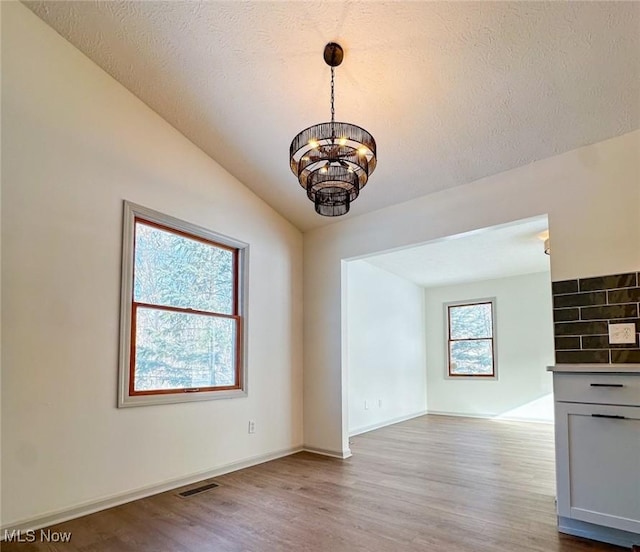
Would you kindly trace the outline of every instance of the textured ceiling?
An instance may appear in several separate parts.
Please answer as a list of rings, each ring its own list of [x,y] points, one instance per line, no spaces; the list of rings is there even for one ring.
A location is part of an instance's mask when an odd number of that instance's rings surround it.
[[[550,272],[549,256],[544,254],[544,243],[540,236],[547,228],[547,217],[543,216],[512,224],[495,227],[421,245],[367,258],[365,260],[373,265],[400,276],[424,287],[431,287],[471,282],[542,272]]]
[[[365,127],[378,142],[379,161],[377,170],[347,216],[353,216],[486,176],[640,128],[640,2],[263,2],[221,2],[90,1],[80,2],[24,2],[29,8],[303,231],[338,219],[319,217],[288,168],[288,147],[293,136],[305,127],[329,119],[329,70],[322,58],[323,45],[334,39],[345,47],[345,61],[336,71],[336,118]]]

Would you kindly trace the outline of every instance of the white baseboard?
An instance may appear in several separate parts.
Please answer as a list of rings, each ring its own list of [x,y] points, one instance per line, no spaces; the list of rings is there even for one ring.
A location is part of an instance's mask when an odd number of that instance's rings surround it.
[[[632,533],[616,529],[605,527],[560,516],[558,519],[558,531],[562,533],[607,543],[631,549],[633,545],[640,545],[640,534]]]
[[[351,450],[347,449],[344,451],[338,451],[307,446],[305,445],[303,449],[304,451],[320,455],[341,459],[346,459],[352,456]]]
[[[493,414],[476,414],[453,412],[428,410],[425,414],[439,416],[445,416],[462,417],[484,419],[488,419],[496,421],[506,421],[521,422],[536,423],[553,424],[553,420],[515,417],[509,417],[497,416]]]
[[[350,431],[349,436],[351,437],[398,423],[405,421],[428,414],[430,413],[425,410],[419,412],[390,419],[370,425],[361,427]]]
[[[24,531],[35,530],[90,514],[136,500],[226,474],[235,471],[294,454],[308,449],[298,446],[251,457],[215,468],[168,480],[158,484],[147,486],[95,500],[88,501],[73,507],[54,511],[35,517],[8,523],[0,528],[0,537],[4,536],[5,530],[10,532],[14,530]]]

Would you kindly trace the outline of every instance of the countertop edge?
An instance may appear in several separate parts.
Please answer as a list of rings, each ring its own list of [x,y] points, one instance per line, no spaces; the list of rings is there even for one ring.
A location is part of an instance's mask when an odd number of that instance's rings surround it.
[[[600,364],[594,363],[592,364],[559,364],[547,366],[547,371],[557,373],[605,373],[640,374],[640,364],[633,363],[625,364]]]

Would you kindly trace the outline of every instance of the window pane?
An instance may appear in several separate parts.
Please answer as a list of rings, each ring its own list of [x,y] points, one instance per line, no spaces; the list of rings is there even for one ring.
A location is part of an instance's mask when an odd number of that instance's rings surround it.
[[[234,300],[234,256],[232,251],[218,247],[137,222],[136,227],[134,281],[134,301],[139,302],[201,310],[226,314],[233,314]]]
[[[482,303],[484,304],[457,306],[449,307],[450,339],[481,338],[487,338],[492,337],[492,326],[491,303]]]
[[[453,375],[493,375],[492,350],[492,340],[475,340],[471,341],[458,341],[450,342],[450,373]]]
[[[138,307],[136,321],[136,348],[134,386],[135,391],[191,388],[235,385],[235,345],[237,337],[237,320],[231,319]]]

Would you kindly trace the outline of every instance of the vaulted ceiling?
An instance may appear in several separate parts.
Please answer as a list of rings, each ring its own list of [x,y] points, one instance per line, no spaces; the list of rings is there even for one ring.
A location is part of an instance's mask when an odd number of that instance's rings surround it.
[[[464,183],[640,128],[640,2],[349,2],[259,1],[173,2],[153,1],[59,2],[50,0],[24,4],[229,171],[303,231],[337,220],[318,216],[288,167],[288,147],[294,135],[309,125],[329,120],[329,69],[321,58],[325,43],[336,40],[345,48],[345,61],[336,71],[336,118],[363,126],[376,137],[379,153],[378,168],[353,206],[349,217]]]

